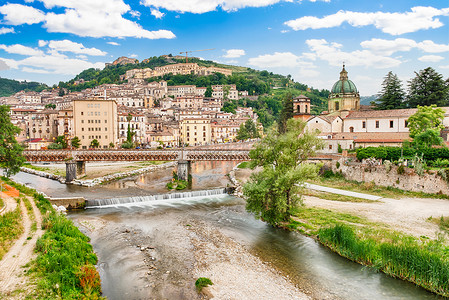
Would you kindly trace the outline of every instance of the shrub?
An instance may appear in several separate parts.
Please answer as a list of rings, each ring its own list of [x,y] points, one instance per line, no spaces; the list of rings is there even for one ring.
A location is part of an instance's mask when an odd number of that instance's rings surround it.
[[[336,164],[336,165],[337,170],[340,166],[340,162],[337,161]]]
[[[404,165],[400,165],[397,170],[397,174],[401,175],[405,173],[405,169]]]
[[[195,286],[199,293],[205,287],[210,286],[208,285],[213,285],[212,281],[209,278],[201,277],[197,279],[195,283]]]
[[[391,171],[392,165],[391,161],[387,160],[386,159],[383,163],[384,166],[387,173],[389,173]]]
[[[125,149],[130,149],[134,148],[134,143],[130,142],[126,142],[122,143],[121,147]]]

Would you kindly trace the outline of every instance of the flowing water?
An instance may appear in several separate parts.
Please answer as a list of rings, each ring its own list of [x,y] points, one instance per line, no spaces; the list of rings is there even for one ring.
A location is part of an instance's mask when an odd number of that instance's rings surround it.
[[[73,195],[83,195],[90,199],[88,208],[84,211],[73,213],[69,215],[91,237],[93,246],[99,257],[99,267],[104,295],[111,299],[197,299],[197,295],[192,287],[193,265],[194,258],[192,254],[193,249],[184,235],[186,226],[190,226],[196,220],[215,228],[241,244],[252,253],[278,270],[293,283],[312,297],[318,299],[438,299],[438,297],[410,283],[392,278],[338,256],[312,239],[299,234],[274,228],[256,219],[244,210],[244,200],[224,194],[224,189],[209,189],[214,186],[226,186],[224,175],[233,166],[219,163],[199,166],[195,169],[196,187],[206,189],[201,191],[163,195],[150,195],[149,189],[139,189],[139,184],[146,181],[145,176],[118,182],[111,186],[88,188],[66,186],[50,180],[22,173],[15,178],[53,196],[62,194]],[[152,246],[144,251],[140,249],[141,245]],[[148,273],[148,267],[158,266]],[[125,187],[124,182],[134,182]],[[166,170],[169,179],[171,170]],[[206,171],[209,166],[213,170]]]

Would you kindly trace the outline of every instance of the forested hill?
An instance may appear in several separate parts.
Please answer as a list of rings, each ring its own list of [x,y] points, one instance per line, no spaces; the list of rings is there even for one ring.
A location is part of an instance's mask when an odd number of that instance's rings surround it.
[[[28,91],[35,91],[39,92],[43,90],[48,88],[48,86],[44,84],[35,82],[29,82],[23,81],[23,82],[15,80],[3,78],[0,78],[0,97],[3,97],[10,96],[18,92],[23,90]]]
[[[311,88],[304,84],[298,83],[291,80],[291,76],[285,76],[266,71],[267,70],[260,71],[245,67],[220,64],[212,61],[202,60],[195,58],[189,58],[189,62],[194,62],[201,66],[213,66],[231,69],[234,75],[228,76],[218,73],[208,76],[186,75],[166,75],[161,78],[151,78],[147,81],[156,80],[166,80],[169,85],[177,85],[190,84],[205,87],[218,84],[236,84],[237,90],[245,90],[249,92],[249,95],[264,95],[265,101],[279,103],[282,94],[288,90],[295,96],[303,94],[309,97],[313,105],[312,113],[319,113],[327,108],[327,98],[329,94],[328,90],[319,90]],[[160,56],[146,59],[139,63],[133,64],[113,64],[109,65],[102,70],[98,69],[88,69],[82,72],[73,79],[67,82],[60,82],[59,87],[66,88],[71,91],[78,91],[107,83],[114,83],[121,84],[120,75],[126,74],[126,70],[142,68],[153,68],[173,63],[184,63],[185,59],[178,59],[171,57]],[[277,112],[267,107],[269,113],[270,113],[277,119]],[[74,84],[81,79],[85,81],[83,84]]]

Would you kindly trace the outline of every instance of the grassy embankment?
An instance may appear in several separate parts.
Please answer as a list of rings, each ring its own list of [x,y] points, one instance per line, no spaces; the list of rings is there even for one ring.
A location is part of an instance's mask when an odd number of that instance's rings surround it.
[[[72,221],[68,219],[63,215],[55,212],[48,200],[34,190],[25,186],[15,183],[7,178],[1,178],[22,193],[33,196],[37,206],[43,216],[43,227],[46,231],[42,237],[38,239],[36,245],[37,259],[32,263],[30,274],[36,279],[37,287],[34,293],[34,298],[45,299],[53,299],[57,298],[68,299],[99,299],[101,294],[100,277],[94,266],[97,262],[97,258],[89,242],[89,238],[82,234]]]
[[[8,251],[13,243],[22,233],[24,229],[22,223],[22,218],[20,206],[20,199],[17,199],[18,204],[16,210],[7,212],[0,216],[0,261]]]
[[[341,255],[351,260],[376,269],[394,277],[409,281],[437,294],[449,297],[449,243],[445,240],[445,236],[449,229],[449,218],[445,217],[429,220],[437,223],[442,231],[436,241],[424,236],[418,238],[395,231],[383,224],[370,222],[363,218],[348,214],[340,213],[325,209],[307,207],[303,207],[294,212],[291,222],[287,227],[305,234],[314,236],[324,245]],[[361,192],[380,195],[385,197],[396,198],[407,196],[421,197],[425,196],[430,197],[435,195],[409,192],[353,182],[349,182],[341,178],[321,178],[314,183]]]

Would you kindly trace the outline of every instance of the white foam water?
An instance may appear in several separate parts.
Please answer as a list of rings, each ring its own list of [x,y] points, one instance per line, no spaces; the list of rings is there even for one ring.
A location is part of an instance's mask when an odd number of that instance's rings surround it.
[[[204,190],[185,192],[173,193],[139,196],[120,198],[118,198],[87,200],[86,208],[99,208],[140,206],[150,207],[163,206],[176,206],[176,204],[193,204],[203,202],[203,198],[224,198],[228,193],[228,189],[224,188],[218,189]]]

